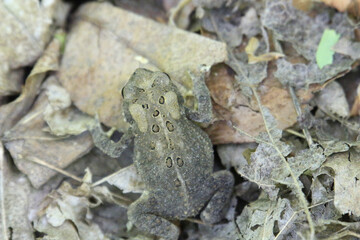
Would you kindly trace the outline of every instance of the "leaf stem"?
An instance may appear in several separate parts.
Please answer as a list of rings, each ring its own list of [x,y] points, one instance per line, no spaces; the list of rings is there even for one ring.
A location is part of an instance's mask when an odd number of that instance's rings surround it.
[[[298,116],[300,116],[302,115],[302,111],[297,97],[293,87],[289,86],[289,91],[292,98],[295,110]],[[310,133],[308,129],[306,128],[304,128],[302,129],[308,144],[308,146],[309,146],[313,145],[313,141]]]

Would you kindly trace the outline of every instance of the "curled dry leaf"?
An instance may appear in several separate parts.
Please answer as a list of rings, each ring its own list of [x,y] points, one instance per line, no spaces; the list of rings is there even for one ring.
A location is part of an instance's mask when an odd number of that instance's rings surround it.
[[[5,155],[2,143],[0,141],[0,224],[0,239],[10,239],[33,240],[33,230],[27,218],[28,214],[29,196],[31,189],[29,181],[23,174],[19,174],[11,165],[12,164],[9,158]]]
[[[38,93],[40,86],[44,79],[46,75],[49,71],[54,71],[58,70],[58,63],[59,59],[61,42],[54,38],[47,48],[42,56],[36,63],[30,74],[27,78],[23,90],[21,94],[16,100],[5,105],[0,106],[0,136],[7,130],[14,126],[19,119],[24,116],[31,106],[34,100]]]
[[[289,234],[289,230],[294,230],[294,225],[291,225],[290,229],[286,227],[287,222],[289,221],[294,211],[288,199],[279,198],[275,201],[271,201],[261,196],[257,201],[251,203],[244,208],[240,216],[236,219],[239,229],[239,235],[247,237],[243,239],[251,240],[264,239],[275,239],[277,231],[281,230],[285,228],[285,232],[282,232],[281,240],[284,235]],[[300,226],[295,230],[300,230]],[[286,239],[294,239],[292,238],[285,238]]]
[[[251,64],[257,63],[260,62],[264,62],[278,59],[285,56],[284,54],[275,52],[270,52],[266,53],[256,56],[255,53],[259,46],[259,41],[257,38],[253,37],[249,40],[249,41],[245,49],[246,54],[247,52],[248,58],[248,63]]]
[[[38,231],[46,234],[47,236],[43,239],[50,239],[48,238],[59,240],[65,239],[98,240],[104,240],[108,239],[102,232],[98,225],[92,222],[90,211],[92,204],[88,197],[88,192],[81,187],[74,189],[66,182],[64,182],[57,191],[50,194],[52,200],[48,206],[39,213],[39,218],[35,221],[34,228]]]
[[[52,177],[58,173],[46,167],[33,162],[39,160],[48,164],[59,168],[63,168],[69,165],[80,157],[89,152],[93,145],[90,134],[85,133],[75,136],[64,138],[56,137],[44,131],[45,123],[44,118],[46,110],[49,104],[48,98],[44,92],[42,92],[27,115],[20,120],[15,127],[8,131],[5,135],[6,142],[5,145],[13,158],[15,163],[19,170],[26,174],[35,188],[39,187],[48,181]]]
[[[76,135],[80,134],[85,131],[91,126],[95,123],[94,119],[87,115],[82,113],[77,109],[71,105],[71,101],[70,96],[66,90],[61,86],[57,82],[53,81],[54,83],[46,85],[46,94],[48,98],[49,103],[46,108],[44,112],[44,118],[48,125],[52,134],[58,136]]]
[[[197,72],[199,65],[204,64],[210,66],[226,59],[226,49],[225,44],[175,28],[169,27],[105,3],[94,2],[83,5],[76,14],[77,20],[74,24],[68,36],[67,43],[60,71],[60,80],[63,86],[68,90],[75,105],[82,111],[91,115],[98,113],[102,122],[108,125],[122,129],[126,128],[121,109],[121,90],[135,69],[139,67],[163,71],[169,74],[172,79],[190,87],[188,71]]]
[[[137,174],[135,166],[132,163],[131,165],[122,169],[111,175],[107,178],[107,182],[110,184],[115,186],[120,189],[125,193],[131,192],[138,193],[143,192],[145,188],[144,184],[141,179],[141,177]]]
[[[51,25],[55,22],[56,9],[62,4],[60,0],[54,0],[43,2],[36,0],[29,0],[25,1],[19,0],[11,1],[0,1],[0,30],[1,34],[0,41],[0,96],[9,95],[20,92],[21,88],[21,83],[23,72],[20,68],[32,64],[42,53],[52,33]]]
[[[334,197],[334,204],[337,209],[343,214],[352,214],[358,218],[360,215],[360,208],[358,202],[359,197],[360,199],[360,193],[358,189],[358,182],[360,178],[360,154],[355,151],[348,152],[335,154],[329,157],[325,163],[323,167],[330,167],[333,171],[335,196]]]
[[[326,85],[326,87],[320,92],[316,98],[316,103],[320,108],[330,112],[344,118],[348,117],[350,112],[349,111],[349,106],[346,99],[345,93],[343,89],[339,83],[335,81],[333,81]]]

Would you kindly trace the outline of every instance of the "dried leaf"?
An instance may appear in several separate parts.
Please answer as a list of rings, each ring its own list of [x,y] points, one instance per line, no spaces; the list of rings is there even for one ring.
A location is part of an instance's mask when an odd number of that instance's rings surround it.
[[[235,7],[229,6],[231,7],[224,7],[216,9],[212,9],[209,13],[205,15],[204,19],[202,21],[202,25],[205,30],[212,32],[217,32],[216,30],[218,30],[222,36],[223,40],[231,47],[235,47],[239,46],[242,42],[244,36],[250,38],[255,36],[261,33],[261,27],[259,19],[256,10],[252,6],[247,9],[245,13],[240,13],[241,9],[240,10]],[[217,29],[213,25],[213,21],[216,21]],[[216,0],[211,2],[217,2]]]
[[[90,151],[93,145],[91,137],[88,133],[66,138],[58,138],[42,130],[45,126],[44,115],[45,110],[49,104],[45,93],[41,93],[29,113],[20,120],[15,127],[8,131],[5,135],[6,142],[5,145],[13,158],[17,167],[28,176],[33,186],[37,188],[46,183],[49,179],[57,174],[55,171],[33,162],[39,159],[46,163],[60,168],[64,168],[76,160],[83,155]]]
[[[332,48],[335,52],[345,55],[349,56],[354,60],[359,59],[360,57],[360,43],[351,41],[345,38],[341,38]]]
[[[29,195],[32,189],[29,182],[24,175],[17,173],[11,165],[10,159],[5,155],[2,143],[0,141],[0,223],[1,221],[0,230],[0,239],[25,240],[34,240],[33,230],[27,217],[28,215]]]
[[[349,110],[349,106],[346,99],[345,93],[343,89],[339,83],[335,81],[333,81],[326,85],[326,86],[318,95],[315,99],[316,103],[320,108],[343,118],[344,118],[348,117],[350,113]]]
[[[239,133],[227,125],[226,121],[230,121],[239,128],[244,130],[252,136],[256,136],[265,129],[262,117],[257,105],[252,101],[245,97],[241,91],[236,85],[236,81],[230,73],[229,68],[223,65],[218,65],[213,67],[207,83],[211,96],[214,102],[213,107],[216,114],[214,118],[216,122],[206,129],[214,145],[215,144],[236,143],[253,142],[253,139]],[[284,129],[293,125],[297,120],[297,115],[295,111],[291,97],[287,89],[282,88],[275,80],[266,79],[261,87],[261,98],[264,105],[268,108],[278,121],[278,127]],[[302,93],[299,92],[299,97],[305,101],[312,97],[306,96],[306,90]],[[312,88],[307,91],[312,91]]]
[[[269,239],[274,239],[277,233],[273,231],[279,229],[281,230],[290,219],[290,218],[294,212],[292,208],[288,199],[279,199],[275,201],[271,201],[265,198],[261,198],[256,201],[251,203],[243,209],[242,213],[236,220],[237,224],[239,228],[239,235],[244,239],[248,240]],[[288,229],[286,229],[282,235],[288,233]],[[290,237],[285,239],[291,239]]]
[[[62,5],[61,0],[56,0],[41,3],[37,0],[30,0],[26,1],[16,0],[11,1],[0,1],[0,30],[1,34],[0,43],[0,60],[1,64],[0,71],[0,96],[7,95],[12,95],[20,91],[23,72],[20,68],[32,64],[42,53],[45,47],[48,42],[53,31],[52,24],[56,21],[55,17],[57,8]]]
[[[329,65],[333,63],[333,58],[334,52],[332,48],[338,41],[340,39],[340,35],[336,33],[336,31],[329,29],[325,29],[324,31],[321,39],[316,52],[316,62],[321,70],[324,66]]]
[[[352,214],[359,218],[360,214],[360,210],[358,200],[360,197],[360,193],[358,189],[357,183],[360,178],[360,154],[354,151],[350,151],[350,152],[334,154],[328,158],[323,167],[328,167],[332,169],[334,173],[333,175],[335,184],[334,187],[335,191],[334,202],[335,207],[343,214]]]
[[[272,30],[276,39],[284,41],[290,42],[297,52],[310,61],[315,61],[316,52],[323,33],[327,29],[332,29],[334,30],[343,37],[347,37],[353,40],[354,36],[353,31],[354,27],[350,25],[345,14],[341,13],[334,14],[331,18],[326,17],[325,15],[320,13],[318,17],[312,18],[302,11],[296,9],[292,6],[291,1],[277,0],[267,1],[265,11],[262,17],[262,22],[264,26]],[[347,58],[334,59],[334,64],[346,63]]]
[[[320,14],[315,18],[311,18],[305,13],[296,9],[291,5],[291,1],[276,0],[272,1],[268,1],[265,10],[262,20],[263,25],[274,32],[274,37],[278,40],[289,42],[296,51],[308,60],[308,64],[297,63],[293,64],[284,59],[277,59],[277,70],[274,75],[286,86],[302,87],[315,83],[322,83],[334,77],[343,72],[351,69],[351,64],[355,61],[346,56],[338,54],[334,55],[332,64],[319,69],[316,63],[316,53],[319,42],[325,29],[332,29],[342,36],[350,39],[354,39],[353,31],[354,27],[350,25],[346,15],[341,13],[334,14],[331,19]]]
[[[247,47],[246,45],[245,52],[247,53],[248,57],[248,63],[251,64],[257,63],[260,62],[265,62],[275,60],[279,58],[284,57],[284,54],[280,53],[272,52],[262,54],[258,56],[255,55],[255,53],[257,49],[259,46],[259,42],[257,38],[253,37],[249,40]]]
[[[71,105],[71,101],[69,93],[62,87],[56,82],[46,85],[46,94],[48,98],[49,103],[46,107],[44,114],[44,119],[49,126],[51,133],[57,136],[77,135],[82,133],[88,130],[91,126],[95,124],[94,119],[89,116],[82,113]]]
[[[141,180],[141,177],[137,174],[135,166],[133,164],[129,166],[120,170],[121,171],[117,171],[115,175],[111,175],[107,180],[108,183],[115,186],[120,189],[125,193],[131,192],[138,193],[143,192],[145,188],[144,184]]]
[[[66,239],[97,240],[104,240],[108,239],[102,232],[98,225],[91,222],[91,216],[89,208],[93,205],[89,199],[88,200],[90,192],[88,192],[89,188],[84,189],[84,185],[81,185],[78,189],[73,189],[68,183],[64,182],[57,191],[51,194],[52,202],[41,212],[43,212],[35,222],[34,228],[47,235],[47,236],[42,239],[64,239],[63,237],[71,237]]]
[[[5,105],[0,106],[0,136],[7,130],[14,126],[19,119],[24,116],[31,106],[39,90],[39,88],[46,75],[49,71],[54,71],[58,70],[58,64],[60,52],[60,46],[61,44],[58,40],[54,39],[48,46],[41,58],[38,60],[27,79],[26,78],[25,86],[21,94],[16,100]]]
[[[121,109],[121,96],[120,91],[136,68],[145,67],[154,70],[160,70],[168,73],[172,79],[188,86],[192,85],[187,72],[197,72],[199,65],[204,64],[210,66],[226,59],[226,49],[225,44],[197,35],[163,25],[137,15],[112,6],[110,4],[94,2],[82,5],[76,16],[78,20],[73,26],[69,34],[60,72],[60,80],[62,84],[70,93],[75,105],[82,111],[93,116],[97,112],[104,123],[124,130],[127,126],[124,122]]]

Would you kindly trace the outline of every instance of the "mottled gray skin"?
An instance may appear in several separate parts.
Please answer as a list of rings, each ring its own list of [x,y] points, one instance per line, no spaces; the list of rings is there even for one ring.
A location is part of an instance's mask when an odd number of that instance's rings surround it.
[[[154,72],[144,69],[137,69],[123,89],[125,119],[131,124],[129,131],[125,133],[119,142],[115,143],[108,139],[99,127],[92,131],[95,144],[109,155],[115,157],[119,156],[134,136],[134,163],[139,174],[144,182],[147,189],[138,200],[131,204],[128,210],[129,220],[134,223],[136,227],[152,234],[168,239],[177,239],[179,235],[179,228],[170,221],[176,218],[180,220],[200,214],[201,219],[206,223],[212,224],[221,220],[231,195],[234,180],[230,172],[226,171],[213,172],[213,150],[209,137],[200,128],[187,118],[187,116],[198,121],[209,121],[211,117],[211,104],[209,94],[203,81],[194,82],[196,90],[195,95],[198,99],[198,109],[204,111],[203,116],[197,112],[192,112],[184,107],[182,98],[177,88],[166,74],[161,72]]]

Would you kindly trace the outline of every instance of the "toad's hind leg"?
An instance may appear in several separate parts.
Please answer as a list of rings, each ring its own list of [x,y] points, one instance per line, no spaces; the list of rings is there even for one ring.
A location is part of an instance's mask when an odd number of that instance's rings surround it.
[[[219,222],[223,218],[229,202],[233,190],[234,180],[233,176],[230,172],[226,171],[219,171],[211,175],[208,182],[208,189],[213,189],[213,192],[211,196],[210,200],[207,205],[201,213],[200,217],[203,222],[209,224],[213,224]]]
[[[128,213],[128,218],[137,228],[141,230],[166,239],[173,240],[177,240],[180,232],[178,227],[165,218],[161,217],[161,205],[158,204],[155,198],[150,197],[148,193],[144,193],[139,199],[129,206]]]

